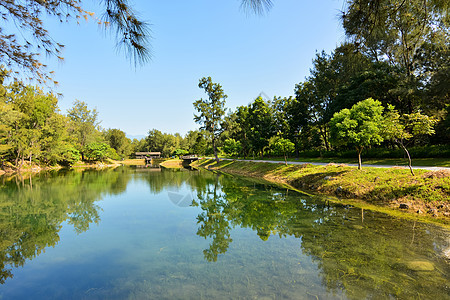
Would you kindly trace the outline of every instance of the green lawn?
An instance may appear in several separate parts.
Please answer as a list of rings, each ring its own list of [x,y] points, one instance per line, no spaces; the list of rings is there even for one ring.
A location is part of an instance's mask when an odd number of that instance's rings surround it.
[[[445,167],[450,167],[450,159],[446,158],[418,158],[412,160],[412,165],[415,166]],[[297,159],[292,158],[288,158],[288,161],[312,162],[335,163],[349,163],[356,164],[358,163],[357,158],[353,159],[345,158],[303,158],[301,157]],[[362,164],[381,165],[389,165],[408,166],[408,161],[405,159],[369,159],[371,158],[365,159],[363,157]],[[284,159],[279,157],[273,158],[265,158],[262,160],[269,160],[284,161]],[[261,160],[261,157],[255,157],[256,160]]]

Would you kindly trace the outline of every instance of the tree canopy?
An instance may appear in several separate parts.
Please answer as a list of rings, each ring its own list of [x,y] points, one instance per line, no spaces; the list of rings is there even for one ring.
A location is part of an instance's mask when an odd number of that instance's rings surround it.
[[[194,102],[194,107],[199,114],[194,116],[195,122],[201,124],[201,128],[211,134],[212,144],[215,157],[218,162],[218,159],[216,145],[216,141],[223,130],[222,125],[223,118],[225,114],[225,101],[227,97],[223,90],[221,85],[217,83],[213,83],[211,77],[204,77],[199,80],[198,87],[204,89],[209,99],[201,99]]]
[[[344,109],[334,115],[330,122],[330,131],[333,142],[337,145],[352,145],[357,149],[358,155],[358,168],[361,169],[361,153],[364,147],[380,144],[384,139],[382,132],[383,116],[382,114],[384,109],[380,102],[371,98],[370,98],[353,105],[351,109]]]

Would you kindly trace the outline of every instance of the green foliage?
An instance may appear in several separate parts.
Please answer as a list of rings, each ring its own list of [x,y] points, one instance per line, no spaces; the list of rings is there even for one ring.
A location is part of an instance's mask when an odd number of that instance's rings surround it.
[[[76,141],[77,148],[80,152],[84,161],[85,155],[84,150],[86,145],[96,142],[100,142],[102,140],[99,130],[98,111],[94,108],[93,110],[89,109],[86,103],[82,101],[76,100],[72,108],[68,110],[67,115],[70,121],[69,132],[72,137],[75,137]]]
[[[132,148],[130,139],[126,137],[125,132],[124,132],[119,129],[109,129],[104,132],[105,141],[106,140],[109,144],[109,146],[115,150],[119,158],[123,159],[131,155],[132,152]]]
[[[226,154],[234,156],[234,155],[238,155],[241,152],[242,148],[241,142],[234,139],[229,138],[224,141],[223,150]]]
[[[185,155],[189,153],[187,150],[181,149],[176,149],[176,150],[172,152],[172,156],[177,156],[177,157]]]
[[[101,143],[96,142],[88,144],[84,148],[84,156],[86,160],[93,161],[103,161],[108,158],[117,159],[117,154],[114,149],[113,150],[110,146],[105,143]]]
[[[225,114],[225,100],[227,97],[224,92],[221,85],[217,83],[213,83],[211,77],[203,77],[199,82],[198,87],[204,89],[209,99],[201,99],[194,102],[194,107],[199,114],[198,115],[194,114],[194,122],[201,124],[201,129],[206,131],[211,134],[213,148],[216,159],[218,161],[216,145],[216,141],[223,130],[222,127],[222,121]]]
[[[278,136],[271,138],[269,142],[269,146],[276,155],[283,155],[285,160],[286,165],[287,163],[286,159],[288,155],[292,153],[294,151],[295,147],[294,143],[293,143],[288,139],[283,138],[279,136]]]
[[[81,160],[81,155],[79,151],[76,148],[69,144],[65,144],[67,145],[64,145],[63,150],[59,159],[58,158],[58,163],[64,166],[71,166],[75,164],[77,162]]]
[[[163,133],[158,130],[154,129],[149,131],[148,135],[145,139],[143,146],[144,147],[139,150],[147,152],[161,152],[162,157],[167,157],[171,156],[174,151],[181,148],[181,144],[183,139],[179,134],[171,135],[173,134]]]
[[[295,147],[294,143],[293,143],[288,139],[287,139],[277,136],[270,139],[269,144],[270,149],[272,150],[275,155],[288,155],[292,153],[294,151]]]
[[[382,128],[384,120],[382,114],[384,109],[380,102],[370,98],[356,104],[350,109],[344,109],[334,115],[330,122],[330,132],[332,141],[336,145],[351,145],[357,148],[359,160],[359,168],[361,168],[361,152],[364,147],[380,144],[384,139]]]
[[[260,97],[258,97],[249,105],[248,112],[248,121],[250,129],[248,135],[251,147],[255,151],[260,153],[262,158],[264,155],[264,149],[268,146],[268,142],[270,138],[274,133],[274,124],[272,112],[270,105]]]

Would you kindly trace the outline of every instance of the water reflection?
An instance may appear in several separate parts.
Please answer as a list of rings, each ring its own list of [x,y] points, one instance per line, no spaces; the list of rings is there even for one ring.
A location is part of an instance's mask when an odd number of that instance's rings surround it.
[[[319,267],[323,285],[334,294],[344,290],[346,295],[350,299],[399,297],[404,298],[435,298],[450,297],[449,260],[442,254],[449,246],[449,231],[436,230],[435,226],[395,219],[385,215],[341,205],[328,206],[325,202],[305,197],[301,198],[289,191],[265,185],[250,184],[235,178],[218,177],[205,191],[199,192],[198,197],[199,204],[203,212],[197,217],[199,225],[197,235],[211,238],[210,248],[204,251],[205,260],[217,261],[219,255],[224,254],[232,241],[231,229],[236,226],[250,228],[265,242],[272,234],[280,237],[293,236],[300,240],[303,253],[313,258]]]
[[[54,246],[59,242],[59,232],[62,227],[62,223],[66,222],[72,226],[77,233],[81,233],[89,229],[90,224],[100,222],[99,208],[94,202],[101,199],[105,194],[119,194],[124,192],[130,178],[119,171],[105,170],[100,172],[89,170],[78,172],[69,172],[65,171],[42,173],[38,175],[28,175],[24,176],[20,174],[10,177],[0,177],[1,182],[0,195],[0,283],[4,283],[7,279],[12,277],[12,268],[23,266],[26,260],[36,257],[47,247]]]
[[[442,253],[449,247],[449,235],[447,230],[430,225],[395,219],[385,215],[341,205],[330,205],[326,202],[260,182],[202,171],[174,170],[153,170],[138,168],[119,168],[114,170],[42,173],[33,177],[1,177],[0,200],[0,283],[13,276],[13,268],[24,266],[26,259],[33,259],[47,247],[58,245],[60,231],[64,223],[70,224],[78,234],[87,231],[92,225],[100,222],[101,210],[98,202],[107,196],[124,194],[132,181],[144,183],[150,194],[164,194],[177,210],[198,209],[193,226],[197,229],[190,238],[183,230],[183,239],[193,239],[196,235],[208,241],[203,250],[204,261],[210,266],[221,265],[221,260],[236,253],[227,253],[236,243],[233,238],[240,234],[235,229],[251,230],[251,234],[262,242],[262,246],[251,246],[255,257],[246,259],[243,250],[238,254],[243,266],[258,257],[262,257],[259,267],[247,265],[249,275],[255,270],[264,270],[253,290],[270,290],[263,282],[278,280],[281,290],[295,286],[296,281],[308,282],[312,280],[305,277],[295,257],[288,258],[292,270],[284,268],[275,272],[273,265],[277,258],[266,256],[264,247],[275,240],[294,239],[298,246],[298,252],[311,258],[317,267],[317,272],[330,297],[341,295],[351,299],[374,298],[449,298],[450,293],[449,262]],[[193,270],[205,270],[193,265],[187,273],[177,274],[177,279],[197,276],[195,281],[202,281],[203,276]],[[165,254],[166,248],[160,248],[157,255]],[[155,241],[141,244],[155,247]],[[164,291],[164,285],[160,282],[159,290]],[[237,272],[241,272],[240,266],[234,266]],[[229,279],[238,278],[232,273]],[[167,266],[161,266],[161,270],[167,270]],[[180,266],[187,263],[180,260]],[[213,274],[205,275],[212,278]]]

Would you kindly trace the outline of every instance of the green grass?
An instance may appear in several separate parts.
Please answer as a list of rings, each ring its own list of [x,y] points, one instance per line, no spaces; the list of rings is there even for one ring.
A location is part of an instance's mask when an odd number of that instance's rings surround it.
[[[310,162],[325,163],[335,163],[356,164],[358,163],[357,158],[353,159],[347,158],[311,158],[302,157],[298,158],[287,158],[288,161]],[[443,167],[450,167],[450,159],[446,158],[418,158],[412,160],[412,165],[415,166]],[[386,165],[403,166],[407,167],[409,162],[405,159],[390,158],[380,159],[373,159],[375,158],[366,159],[362,158],[362,164],[375,165]],[[273,158],[265,158],[261,160],[263,160],[273,160],[283,162],[285,158],[275,157]],[[256,160],[260,160],[262,159],[259,157],[255,157]],[[251,157],[246,159],[252,159]]]

